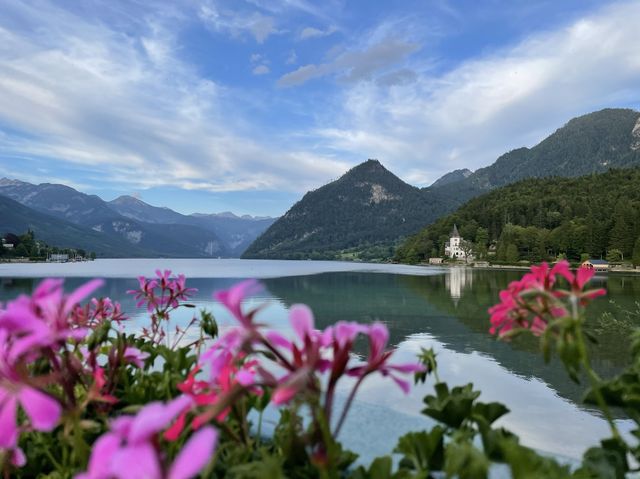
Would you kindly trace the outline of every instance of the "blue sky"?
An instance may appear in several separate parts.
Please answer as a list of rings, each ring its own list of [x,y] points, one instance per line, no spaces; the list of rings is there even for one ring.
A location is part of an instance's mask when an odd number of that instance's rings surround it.
[[[640,2],[487,0],[478,1],[214,0],[155,1],[95,0],[0,0],[0,175],[32,182],[60,182],[110,200],[122,194],[133,194],[150,203],[186,213],[232,211],[240,214],[281,215],[306,192],[339,177],[351,167],[374,157],[407,182],[425,187],[447,172],[459,168],[475,169],[490,164],[501,154],[518,146],[531,146],[575,116],[606,107],[640,107]]]

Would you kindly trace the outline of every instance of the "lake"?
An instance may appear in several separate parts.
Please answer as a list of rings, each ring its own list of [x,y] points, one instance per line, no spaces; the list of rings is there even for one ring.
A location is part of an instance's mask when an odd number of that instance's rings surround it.
[[[522,275],[523,271],[507,271],[333,262],[247,260],[199,260],[136,259],[132,260],[97,260],[93,262],[58,264],[0,264],[0,302],[31,291],[40,277],[66,277],[68,291],[92,277],[106,278],[106,284],[98,294],[119,301],[131,319],[128,328],[135,330],[145,323],[145,313],[136,310],[133,299],[124,292],[137,286],[136,277],[141,274],[151,276],[156,268],[166,268],[188,276],[187,286],[199,288],[193,301],[198,307],[212,310],[222,329],[232,324],[232,319],[212,297],[212,292],[227,287],[244,278],[260,278],[264,290],[248,301],[252,305],[268,303],[260,318],[285,334],[291,334],[287,319],[287,309],[294,303],[307,303],[315,313],[317,327],[324,327],[339,320],[354,320],[366,323],[378,320],[387,323],[398,361],[411,360],[422,346],[437,350],[440,376],[452,386],[471,382],[482,391],[481,401],[503,401],[512,411],[498,423],[519,434],[523,443],[539,450],[570,458],[579,458],[586,448],[608,434],[608,427],[599,414],[581,404],[582,387],[571,382],[557,360],[546,365],[538,352],[537,341],[529,338],[508,343],[497,341],[488,333],[489,323],[487,308],[497,302],[499,290]],[[423,396],[432,391],[433,378],[404,396],[389,379],[371,378],[364,386],[342,432],[341,440],[366,461],[373,456],[390,453],[398,437],[408,431],[431,427],[433,423],[420,414]],[[640,277],[611,275],[594,278],[597,285],[608,288],[608,296],[595,301],[589,318],[595,325],[603,313],[639,309]],[[592,351],[594,367],[605,376],[619,371],[627,361],[626,333],[604,327],[593,327],[601,342]],[[175,321],[185,323],[194,311],[185,309],[173,316]],[[630,421],[618,420],[620,429],[631,430]]]

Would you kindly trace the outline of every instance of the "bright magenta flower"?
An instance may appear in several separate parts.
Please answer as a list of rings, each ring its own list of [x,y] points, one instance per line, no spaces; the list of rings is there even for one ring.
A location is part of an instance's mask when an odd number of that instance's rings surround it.
[[[262,288],[256,280],[247,280],[237,284],[226,290],[219,291],[214,294],[215,299],[221,302],[233,315],[240,323],[243,327],[250,327],[253,314],[251,313],[246,315],[242,312],[241,305],[242,301],[248,296],[258,291]]]
[[[394,351],[386,349],[389,337],[389,333],[387,328],[383,323],[376,322],[369,326],[367,333],[369,340],[369,354],[366,365],[355,367],[348,370],[347,373],[352,376],[363,377],[372,373],[377,372],[384,376],[389,376],[407,395],[410,389],[410,383],[398,376],[398,373],[403,374],[411,374],[425,370],[424,366],[415,362],[399,364],[390,364],[389,361]]]
[[[188,396],[181,396],[166,404],[157,402],[146,405],[135,417],[129,416],[120,417],[113,422],[110,431],[99,438],[94,445],[87,472],[76,475],[76,479],[122,479],[136,477],[154,479],[187,479],[196,476],[212,457],[217,440],[217,432],[211,427],[206,427],[192,435],[171,465],[167,467],[163,465],[164,456],[159,446],[158,437],[159,432],[168,427],[171,422],[185,410],[191,407],[192,401]]]
[[[569,263],[564,260],[555,264],[552,268],[545,262],[538,266],[532,266],[531,271],[523,276],[520,280],[511,282],[506,290],[500,292],[500,302],[489,309],[491,317],[491,323],[490,334],[498,334],[501,338],[514,329],[527,329],[538,335],[542,334],[551,320],[569,315],[569,304],[564,303],[561,299],[574,297],[580,305],[584,306],[588,301],[605,293],[605,289],[582,290],[594,274],[593,270],[579,268],[575,274],[570,270]],[[569,289],[560,288],[558,281],[560,277],[565,279],[569,285]]]
[[[136,307],[141,307],[146,304],[148,312],[166,312],[169,308],[174,309],[179,307],[181,301],[185,301],[197,291],[195,288],[186,288],[186,277],[181,274],[174,278],[170,270],[156,270],[156,279],[148,279],[143,276],[138,277],[140,289],[127,291],[128,294],[133,294],[138,301]]]

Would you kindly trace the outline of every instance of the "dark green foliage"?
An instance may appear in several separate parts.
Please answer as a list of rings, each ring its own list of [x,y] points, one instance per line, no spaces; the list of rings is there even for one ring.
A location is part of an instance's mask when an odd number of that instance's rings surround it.
[[[578,261],[585,253],[594,259],[604,257],[614,249],[619,251],[612,260],[630,257],[635,243],[640,235],[640,169],[612,170],[607,173],[576,178],[528,179],[499,189],[470,201],[454,213],[437,221],[406,241],[397,251],[397,260],[412,263],[430,257],[432,244],[440,249],[454,223],[462,227],[468,224],[480,225],[474,236],[471,229],[468,236],[461,235],[466,239],[478,243],[478,232],[482,232],[481,241],[487,241],[482,230],[487,229],[489,240],[497,246],[495,260],[513,262],[518,260],[539,261],[551,259],[563,253],[571,260]]]
[[[635,267],[636,266],[640,266],[640,238],[639,236],[634,245],[634,247],[632,257],[632,261]]]

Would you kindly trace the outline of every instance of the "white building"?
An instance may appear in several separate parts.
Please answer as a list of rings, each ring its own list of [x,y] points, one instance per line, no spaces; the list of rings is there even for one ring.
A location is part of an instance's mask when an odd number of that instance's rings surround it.
[[[459,233],[456,225],[454,224],[448,243],[445,244],[445,255],[451,258],[458,259],[466,259],[466,254],[461,248],[461,244],[463,240]]]

